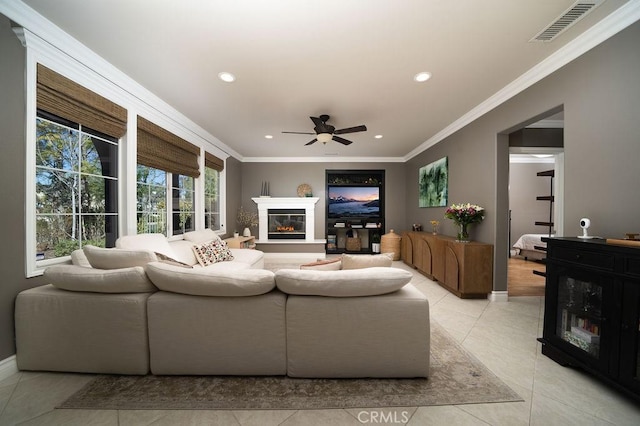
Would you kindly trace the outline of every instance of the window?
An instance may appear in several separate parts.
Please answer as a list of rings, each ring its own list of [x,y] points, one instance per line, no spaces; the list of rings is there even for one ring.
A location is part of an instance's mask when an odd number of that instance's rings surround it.
[[[209,167],[205,167],[204,198],[204,210],[205,228],[209,228],[215,230],[220,229],[221,224],[220,207],[220,173],[219,171]]]
[[[187,232],[195,230],[195,205],[194,200],[195,196],[194,185],[194,178],[189,176],[180,175],[176,174],[172,174],[172,215],[173,235],[183,234]]]
[[[36,189],[35,193],[36,219],[36,253],[31,254],[38,260],[52,259],[65,256],[87,244],[105,247],[113,247],[117,237],[118,201],[118,148],[117,139],[107,136],[51,114],[39,110],[36,121]]]
[[[138,164],[137,169],[137,233],[161,233],[167,236],[167,174],[165,171]]]

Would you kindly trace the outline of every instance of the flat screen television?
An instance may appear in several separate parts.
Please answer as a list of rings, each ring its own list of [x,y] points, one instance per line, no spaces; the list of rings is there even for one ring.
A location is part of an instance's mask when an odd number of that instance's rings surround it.
[[[380,187],[374,186],[329,186],[327,203],[328,207],[328,218],[379,218],[381,215]]]

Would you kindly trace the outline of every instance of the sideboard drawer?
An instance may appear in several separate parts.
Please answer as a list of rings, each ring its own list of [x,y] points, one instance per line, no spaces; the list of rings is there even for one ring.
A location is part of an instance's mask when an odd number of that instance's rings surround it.
[[[615,262],[613,254],[606,254],[574,249],[563,247],[556,247],[554,250],[553,257],[559,260],[562,260],[602,269],[613,271]]]
[[[623,273],[635,276],[640,278],[640,258],[636,257],[624,257],[624,269]]]

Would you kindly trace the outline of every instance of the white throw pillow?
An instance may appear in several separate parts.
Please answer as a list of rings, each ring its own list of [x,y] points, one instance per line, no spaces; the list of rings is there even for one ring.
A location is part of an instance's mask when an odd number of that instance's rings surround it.
[[[364,254],[357,255],[343,254],[342,259],[342,270],[376,267],[392,267],[393,253],[383,253],[385,254],[369,255],[362,255]]]
[[[158,233],[144,233],[146,234],[129,235],[120,237],[116,241],[116,248],[131,250],[149,250],[154,252],[158,252],[175,259],[176,257],[165,235]]]
[[[84,253],[92,267],[99,269],[115,269],[132,267],[137,266],[144,266],[148,263],[158,260],[154,252],[147,250],[129,250],[113,248],[103,248],[90,245],[83,246]]]
[[[146,272],[153,283],[161,290],[170,292],[193,295],[230,297],[249,296],[254,296],[267,293],[275,288],[274,272],[266,270],[248,269],[224,272],[205,268],[196,268],[190,269],[178,267],[159,262],[154,262],[147,265]]]
[[[277,287],[283,292],[294,295],[309,295],[339,297],[374,296],[393,292],[398,290],[411,281],[412,273],[401,269],[384,267],[374,267],[370,268],[334,271],[323,271],[288,269],[278,270],[275,274]]]
[[[192,248],[196,258],[201,266],[205,267],[217,262],[230,261],[234,259],[233,255],[228,247],[226,242],[218,239],[199,244],[195,244]]]
[[[74,265],[54,265],[47,268],[44,272],[44,276],[46,280],[56,287],[64,290],[82,292],[111,293],[139,293],[154,292],[158,290],[149,280],[143,268],[139,266],[109,270],[90,268]]]
[[[221,240],[219,236],[211,229],[207,228],[207,229],[195,231],[186,232],[184,235],[184,240],[189,241],[195,243],[202,243],[214,240]]]

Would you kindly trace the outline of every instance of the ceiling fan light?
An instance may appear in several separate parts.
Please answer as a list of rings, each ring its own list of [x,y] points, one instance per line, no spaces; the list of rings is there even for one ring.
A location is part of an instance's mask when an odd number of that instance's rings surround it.
[[[321,133],[317,135],[317,140],[325,144],[330,141],[332,140],[332,134],[328,133]]]

